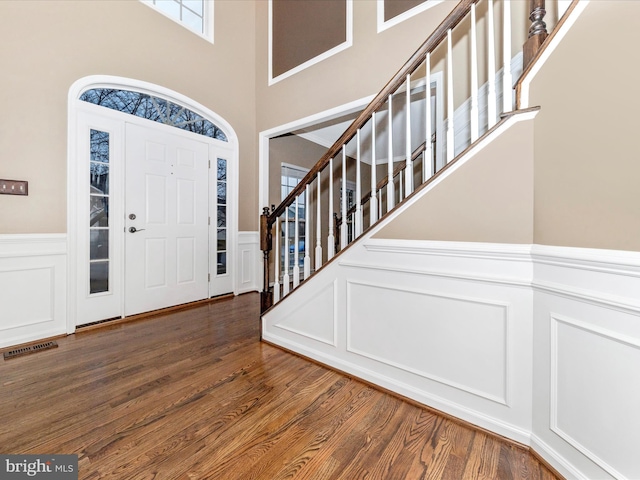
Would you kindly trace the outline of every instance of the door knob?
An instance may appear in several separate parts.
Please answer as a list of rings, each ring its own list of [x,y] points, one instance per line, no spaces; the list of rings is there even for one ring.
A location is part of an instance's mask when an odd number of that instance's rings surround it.
[[[140,232],[141,231],[146,230],[144,229],[136,229],[136,227],[133,227],[133,226],[129,228],[129,232],[132,233]]]

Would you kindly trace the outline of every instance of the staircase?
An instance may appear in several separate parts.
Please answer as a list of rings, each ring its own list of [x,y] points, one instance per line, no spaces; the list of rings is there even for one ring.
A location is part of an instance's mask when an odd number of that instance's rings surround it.
[[[481,140],[527,108],[523,85],[549,35],[553,35],[577,5],[579,0],[547,2],[540,0],[513,3],[509,0],[462,0],[369,104],[282,202],[272,211],[265,207],[261,219],[261,249],[264,253],[264,273],[261,305],[263,313],[280,302],[332,261],[378,222],[400,211],[407,201],[435,182],[464,155],[478,146]],[[514,26],[523,25],[521,15],[526,15],[531,22],[528,33],[514,31]],[[514,39],[527,37],[521,52],[513,52]],[[470,94],[460,106],[457,99],[468,91]],[[470,46],[469,51],[457,52],[466,41]],[[546,20],[547,8],[555,15]],[[514,11],[526,4],[527,11]]]

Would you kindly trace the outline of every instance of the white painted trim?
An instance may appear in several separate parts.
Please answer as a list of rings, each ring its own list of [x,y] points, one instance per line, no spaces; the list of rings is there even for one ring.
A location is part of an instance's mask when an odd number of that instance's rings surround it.
[[[190,26],[179,19],[172,16],[160,9],[149,0],[140,0],[140,2],[186,29],[192,33],[212,44],[214,43],[214,0],[204,0],[203,8],[204,8],[203,16],[204,24],[204,32],[200,32],[193,29]]]
[[[217,142],[231,151],[228,160],[233,167],[229,169],[227,183],[239,195],[239,143],[237,134],[231,125],[222,117],[203,105],[184,95],[168,88],[140,80],[116,76],[102,75],[92,75],[79,79],[70,86],[67,101],[68,116],[67,135],[68,154],[67,159],[67,293],[67,333],[74,333],[77,321],[77,263],[76,259],[78,214],[76,205],[77,199],[77,179],[78,171],[76,167],[78,114],[79,108],[95,108],[107,115],[118,115],[127,118],[129,122],[145,121],[134,116],[90,104],[78,99],[84,91],[94,88],[113,88],[137,91],[166,99],[186,107],[217,125],[225,134],[228,141],[224,142],[209,138],[208,141]],[[229,241],[232,246],[238,245],[238,225],[239,197],[233,199],[235,205],[229,209],[232,213],[228,217]],[[229,265],[237,265],[237,251],[231,253],[235,258],[228,259]],[[237,273],[234,268],[231,273],[233,286],[237,284]],[[176,134],[189,134],[181,130],[174,128]],[[117,248],[124,248],[121,243]],[[122,182],[123,178],[117,180]]]
[[[567,247],[540,245],[533,245],[531,249],[531,255],[535,263],[569,268],[601,273],[606,273],[640,278],[640,256],[638,252],[629,251]]]
[[[640,340],[625,335],[621,335],[614,331],[588,324],[588,323],[561,315],[552,312],[550,316],[550,338],[551,363],[550,376],[550,429],[573,447],[614,477],[621,480],[627,480],[627,478],[597,455],[582,444],[568,433],[561,429],[558,423],[558,357],[559,353],[558,338],[558,324],[562,323],[595,335],[638,349],[640,349]]]
[[[504,311],[504,328],[505,346],[504,370],[505,383],[503,387],[505,393],[503,398],[479,390],[429,373],[425,371],[395,362],[370,353],[359,350],[353,347],[351,341],[351,320],[349,307],[347,307],[346,320],[347,339],[346,346],[346,351],[362,356],[413,374],[471,394],[508,407],[508,401],[510,384],[508,376],[509,366],[509,348],[508,344],[509,334],[508,330],[509,320],[509,303],[503,302],[490,301],[468,296],[444,294],[429,290],[414,288],[401,288],[389,283],[384,283],[364,281],[347,280],[346,284],[347,292],[347,305],[350,300],[349,290],[351,285],[357,285],[380,288],[393,291],[414,293],[419,295],[460,301],[470,303],[501,307]]]
[[[67,309],[65,288],[67,277],[66,266],[67,238],[66,234],[1,234],[0,239],[0,281],[3,281],[3,276],[23,273],[27,274],[41,274],[40,279],[46,279],[46,284],[42,290],[41,285],[12,284],[0,293],[0,303],[3,307],[0,312],[0,348],[65,334]],[[33,318],[24,318],[17,323],[14,319],[10,327],[2,321],[12,321],[8,316],[8,312],[15,311],[22,315],[36,312],[30,308],[24,308],[24,294],[28,295],[29,306],[46,315]],[[18,304],[12,304],[12,298],[18,298]],[[11,293],[15,286],[17,296]]]
[[[259,242],[259,232],[255,231],[242,231],[238,233],[238,242],[237,253],[238,264],[236,268],[237,273],[236,277],[237,281],[234,287],[234,294],[237,295],[248,292],[257,291],[261,291],[260,281],[262,268],[260,247]],[[244,275],[248,274],[248,278]]]
[[[381,33],[381,32],[397,25],[443,2],[445,0],[426,0],[421,4],[414,7],[401,14],[386,21],[384,19],[384,0],[377,0],[377,33]]]
[[[375,238],[368,238],[364,244],[366,251],[392,253],[401,253],[413,255],[430,255],[464,257],[469,258],[507,260],[521,262],[530,262],[532,245],[526,244],[505,244],[474,242],[457,242],[391,239]]]
[[[589,4],[590,0],[580,0],[561,27],[556,30],[555,34],[529,72],[521,79],[520,98],[520,104],[519,108],[524,109],[529,107],[530,85],[537,74],[561,42],[565,35],[566,35]]]
[[[491,416],[464,406],[435,394],[415,387],[407,383],[372,370],[352,362],[277,335],[263,327],[263,340],[270,342],[320,362],[338,370],[345,372],[416,401],[488,429],[526,445],[529,444],[530,435],[528,431]]]
[[[66,255],[67,234],[0,234],[0,258],[32,257],[37,256],[62,255]]]
[[[374,239],[369,231],[362,241],[355,244],[336,261],[318,273],[318,278],[335,278],[338,282],[340,342],[336,348],[330,349],[296,335],[274,329],[272,324],[277,322],[279,305],[263,318],[263,335],[265,339],[385,388],[531,446],[567,478],[581,479],[606,477],[625,478],[620,472],[621,467],[600,456],[568,431],[561,429],[563,418],[554,404],[554,383],[559,382],[553,358],[563,347],[547,329],[560,321],[612,341],[621,347],[640,348],[635,320],[640,316],[640,304],[636,294],[639,283],[640,252],[633,252],[538,245],[501,244]],[[349,284],[381,286],[391,291],[433,293],[439,296],[480,298],[490,304],[515,302],[511,311],[508,352],[509,408],[518,412],[515,417],[504,411],[504,406],[483,395],[473,400],[474,393],[452,384],[457,378],[419,380],[424,375],[419,364],[398,364],[395,357],[386,358],[383,350],[354,349],[349,324]],[[314,296],[313,279],[282,305],[286,309],[306,303],[305,293]],[[631,413],[625,411],[615,414],[617,421]],[[523,396],[521,388],[530,389],[531,397]],[[598,319],[597,323],[590,323],[589,318]],[[424,277],[407,278],[406,274]]]
[[[558,452],[536,434],[531,434],[530,447],[536,452],[546,459],[551,459],[550,463],[566,478],[568,479],[572,478],[578,480],[590,480],[579,471]]]
[[[345,0],[346,10],[346,40],[342,43],[323,53],[275,77],[273,75],[273,13],[272,0],[268,0],[268,85],[271,86],[310,67],[327,59],[336,54],[349,48],[353,45],[353,0]]]

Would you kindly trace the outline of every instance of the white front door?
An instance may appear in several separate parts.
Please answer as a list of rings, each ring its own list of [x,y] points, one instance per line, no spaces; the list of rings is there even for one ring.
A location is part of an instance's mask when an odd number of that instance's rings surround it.
[[[207,298],[209,294],[208,280],[209,266],[208,244],[209,240],[209,183],[208,166],[209,146],[206,142],[167,132],[169,128],[147,127],[126,123],[125,180],[125,279],[124,312],[126,316]]]
[[[79,102],[73,157],[75,161],[70,166],[70,190],[69,215],[75,225],[70,236],[70,290],[75,298],[75,310],[70,313],[74,326],[131,315],[234,292],[235,243],[237,239],[237,147],[227,142],[190,133],[101,107]]]

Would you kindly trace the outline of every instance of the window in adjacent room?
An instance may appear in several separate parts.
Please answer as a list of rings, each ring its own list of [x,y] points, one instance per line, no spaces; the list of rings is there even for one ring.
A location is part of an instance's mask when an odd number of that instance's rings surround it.
[[[293,189],[308,172],[308,170],[300,167],[283,163],[281,169],[281,200],[284,200]],[[306,200],[306,192],[303,191],[298,198],[298,267],[304,268],[305,244]],[[295,201],[287,210],[285,219],[289,224],[288,232],[289,236],[289,273],[292,274],[295,258]],[[285,262],[285,243],[284,239],[285,229],[284,223],[281,227],[281,262],[284,274]]]

